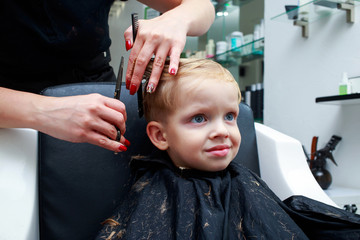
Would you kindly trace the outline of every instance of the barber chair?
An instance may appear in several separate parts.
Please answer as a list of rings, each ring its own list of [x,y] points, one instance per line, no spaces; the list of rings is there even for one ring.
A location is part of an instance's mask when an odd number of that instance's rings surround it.
[[[101,227],[101,222],[111,215],[114,209],[128,191],[127,180],[129,176],[129,159],[135,155],[147,155],[152,151],[153,146],[147,137],[145,129],[146,123],[144,119],[138,117],[137,108],[137,97],[129,95],[123,86],[120,99],[125,103],[127,111],[127,130],[125,136],[132,144],[126,152],[117,154],[99,147],[85,143],[71,143],[57,139],[31,129],[0,129],[0,239],[5,240],[65,240],[84,240],[93,239]],[[238,155],[234,161],[240,162],[262,177],[272,190],[283,200],[293,195],[302,195],[331,205],[336,206],[320,187],[312,176],[307,164],[300,142],[261,124],[254,123],[251,109],[241,102],[238,123],[242,137],[242,141]],[[99,93],[106,96],[113,97],[115,85],[111,83],[81,83],[53,87],[45,90],[43,94],[50,96],[64,96],[94,93]]]

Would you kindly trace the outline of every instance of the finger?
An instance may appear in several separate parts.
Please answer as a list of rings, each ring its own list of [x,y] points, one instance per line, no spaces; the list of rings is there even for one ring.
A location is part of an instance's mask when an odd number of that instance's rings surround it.
[[[131,145],[130,141],[128,141],[122,134],[120,141],[121,143],[127,147],[129,147]]]
[[[107,101],[105,102],[105,106],[110,108],[116,111],[117,112],[121,113],[123,116],[125,122],[127,119],[126,107],[124,103],[118,100],[111,98],[107,98]]]
[[[131,96],[132,95],[134,95],[137,91],[143,78],[144,73],[147,65],[153,55],[154,49],[150,44],[144,44],[144,45],[141,50],[141,51],[137,57],[133,67],[132,75],[129,76],[130,80],[130,84],[129,88]]]
[[[135,65],[137,61],[138,54],[142,47],[143,42],[139,39],[140,40],[137,40],[132,49],[129,57],[126,74],[126,89],[130,90],[130,85],[132,78],[135,66]]]
[[[127,147],[121,143],[118,142],[108,138],[105,136],[95,131],[93,131],[88,137],[88,143],[99,146],[106,149],[116,152],[123,152],[127,150]]]
[[[104,134],[113,139],[117,136],[113,133],[114,129],[113,128],[117,127],[121,132],[123,135],[126,131],[126,126],[125,124],[127,117],[124,104],[117,100],[111,99],[109,100],[114,100],[107,103],[106,104],[106,108],[103,109],[98,112],[98,116],[102,121],[96,124],[96,122],[93,122],[94,126],[92,128],[97,130]],[[113,127],[110,132],[109,127],[109,126],[113,126]],[[114,106],[110,104],[115,102]],[[100,127],[104,125],[104,128]]]
[[[178,68],[179,64],[180,56],[184,48],[185,44],[181,42],[178,42],[177,44],[172,47],[169,54],[170,58],[169,70],[169,74],[174,75],[176,75]]]
[[[123,135],[126,131],[125,121],[123,115],[118,113],[119,112],[116,112],[112,114],[104,114],[100,116],[102,120],[98,124],[94,123],[93,129],[94,129],[111,138],[115,140],[117,135],[117,131],[116,126],[120,131]]]
[[[118,129],[113,125],[106,121],[100,121],[93,121],[91,126],[89,126],[90,130],[83,134],[84,141],[110,150],[115,152],[119,152],[126,151],[128,146],[130,146],[130,142],[122,135],[125,133],[125,127],[123,131],[120,130],[120,144],[117,140],[118,134]]]
[[[132,26],[128,27],[124,33],[125,47],[127,51],[131,49],[132,47]]]
[[[162,48],[162,50],[157,52],[154,60],[151,73],[147,87],[146,91],[150,93],[154,92],[164,68],[165,63],[168,52],[168,48],[164,47],[166,48]]]
[[[101,120],[100,118],[100,120],[92,122],[91,126],[88,126],[87,130],[87,134],[85,136],[85,140],[91,132],[96,132],[107,138],[114,140],[116,140],[118,132],[118,130],[115,126],[115,125],[108,122],[109,121]],[[119,129],[121,134],[125,133]]]

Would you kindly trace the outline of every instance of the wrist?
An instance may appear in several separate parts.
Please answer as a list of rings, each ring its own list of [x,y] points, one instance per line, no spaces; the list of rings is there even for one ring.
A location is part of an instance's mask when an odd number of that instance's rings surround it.
[[[37,120],[36,119],[36,115],[32,113],[34,113],[34,109],[36,101],[39,95],[34,94],[30,93],[13,90],[12,89],[0,88],[0,127],[9,128],[33,128],[36,124]]]
[[[196,0],[196,7],[195,5],[195,1],[191,0],[183,0],[181,5],[168,12],[174,12],[175,19],[177,17],[178,24],[185,25],[187,34],[187,36],[200,36],[206,33],[212,24],[215,18],[215,11],[214,7],[210,1],[206,0]]]

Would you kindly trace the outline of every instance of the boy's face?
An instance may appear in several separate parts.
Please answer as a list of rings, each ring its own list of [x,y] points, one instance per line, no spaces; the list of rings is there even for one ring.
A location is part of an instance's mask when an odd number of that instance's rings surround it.
[[[238,99],[238,95],[237,91],[231,83],[218,82],[210,79],[206,81],[202,82],[200,86],[193,89],[187,95],[180,99],[176,110],[168,117],[164,128],[165,134],[168,144],[168,153],[175,165],[179,167],[192,168],[207,171],[219,171],[225,169],[235,157],[238,151],[241,140],[241,136],[238,128],[236,119],[239,113]]]

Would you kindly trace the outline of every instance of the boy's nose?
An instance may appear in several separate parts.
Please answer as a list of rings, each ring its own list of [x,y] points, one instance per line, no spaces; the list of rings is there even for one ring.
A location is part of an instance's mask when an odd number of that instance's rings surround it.
[[[211,138],[222,137],[226,138],[229,137],[229,131],[227,127],[225,122],[223,121],[217,120],[219,121],[214,122],[211,134]]]

